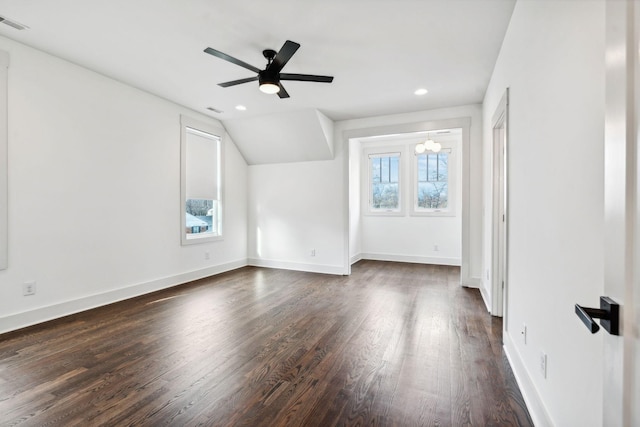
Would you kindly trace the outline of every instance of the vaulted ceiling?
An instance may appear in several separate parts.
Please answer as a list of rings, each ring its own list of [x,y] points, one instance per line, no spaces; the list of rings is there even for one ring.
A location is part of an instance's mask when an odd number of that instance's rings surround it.
[[[52,54],[220,120],[241,126],[243,120],[255,120],[256,116],[287,114],[315,109],[333,121],[423,110],[482,102],[516,0],[208,0],[168,1],[146,0],[0,0],[0,16],[30,27],[21,31],[0,23],[1,35]],[[286,99],[260,92],[256,81],[224,89],[216,83],[254,76],[251,71],[204,53],[205,47],[211,47],[260,68],[267,65],[261,51],[268,48],[278,50],[287,39],[300,43],[301,47],[282,72],[327,75],[335,76],[334,83],[284,82],[290,98]],[[252,136],[236,141],[242,151],[250,150]],[[417,96],[413,92],[419,88],[428,89],[427,95]],[[246,111],[235,110],[236,105],[245,105]],[[223,112],[210,112],[208,106]]]

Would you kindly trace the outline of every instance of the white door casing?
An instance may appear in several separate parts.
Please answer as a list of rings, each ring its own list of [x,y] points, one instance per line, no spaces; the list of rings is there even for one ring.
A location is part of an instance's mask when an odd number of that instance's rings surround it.
[[[508,90],[507,88],[494,114],[492,120],[492,242],[491,267],[492,275],[491,314],[495,316],[503,316],[506,312],[507,274],[507,166],[506,158],[507,150],[508,112]],[[505,315],[503,326],[506,332],[508,321],[507,316]]]
[[[633,1],[606,0],[606,93],[605,126],[605,225],[604,294],[621,304],[621,336],[604,335],[604,357],[603,426],[640,426],[640,341],[638,328],[640,309],[640,258],[639,254],[640,230],[638,207],[639,190],[638,173],[638,140],[640,103],[639,52],[638,33],[640,29],[640,6]]]

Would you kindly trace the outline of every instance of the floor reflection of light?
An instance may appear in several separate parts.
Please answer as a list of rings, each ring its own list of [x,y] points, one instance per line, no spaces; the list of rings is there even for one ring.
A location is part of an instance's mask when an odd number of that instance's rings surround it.
[[[205,355],[212,365],[226,361],[235,356],[232,354],[216,354],[220,348],[228,348],[229,342],[233,342],[239,337],[233,319],[238,315],[234,311],[234,304],[229,304],[224,294],[216,295],[201,294],[190,296],[189,300],[184,303],[176,313],[174,322],[181,327],[173,336],[173,350],[188,355],[188,359],[198,359]]]

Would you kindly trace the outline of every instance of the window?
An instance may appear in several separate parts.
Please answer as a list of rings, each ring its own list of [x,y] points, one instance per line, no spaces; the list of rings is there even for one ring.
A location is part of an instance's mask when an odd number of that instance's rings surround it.
[[[447,209],[448,183],[448,153],[438,153],[426,154],[417,155],[417,168],[418,172],[417,187],[417,208],[426,209]]]
[[[454,187],[453,182],[454,158],[452,149],[448,148],[436,153],[428,151],[424,153],[415,155],[415,172],[414,190],[415,198],[413,210],[413,214],[454,214],[453,205],[453,195]]]
[[[400,164],[401,158],[399,153],[377,153],[368,155],[369,163],[368,172],[369,180],[369,212],[376,213],[401,212]]]
[[[198,243],[222,238],[222,197],[223,181],[222,164],[223,150],[222,129],[204,123],[200,123],[183,116],[181,120],[182,129],[181,144],[181,201],[182,205],[181,226],[182,244]]]

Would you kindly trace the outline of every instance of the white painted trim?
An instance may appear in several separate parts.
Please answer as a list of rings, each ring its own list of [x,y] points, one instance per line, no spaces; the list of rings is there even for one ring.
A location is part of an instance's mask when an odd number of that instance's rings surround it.
[[[0,334],[30,326],[88,310],[139,296],[175,286],[240,268],[248,265],[246,259],[241,259],[236,261],[154,280],[81,298],[6,316],[0,318]]]
[[[530,377],[521,356],[508,333],[503,333],[504,350],[512,370],[525,402],[530,415],[535,426],[540,427],[553,427],[554,425],[548,411],[541,400],[540,395]]]
[[[478,277],[467,277],[461,284],[466,287],[469,288],[481,289],[482,280]]]
[[[8,52],[0,51],[0,270],[8,269],[8,184],[8,76],[9,56]]]
[[[491,313],[491,308],[489,302],[490,299],[487,293],[485,286],[478,286],[478,288],[480,291],[480,293],[486,308],[489,313]]]
[[[350,265],[352,265],[363,259],[361,253],[355,255],[350,258]]]
[[[253,258],[248,258],[248,265],[251,266],[268,268],[289,270],[336,275],[345,275],[343,266],[337,266],[301,263],[277,260],[272,260]]]
[[[461,259],[452,257],[434,257],[393,254],[373,253],[361,253],[360,255],[361,259],[382,261],[403,262],[410,263],[429,264],[453,266],[461,266]]]

